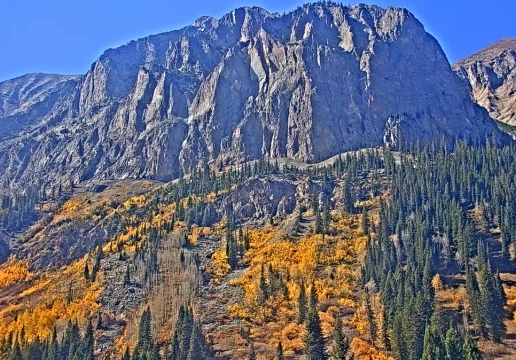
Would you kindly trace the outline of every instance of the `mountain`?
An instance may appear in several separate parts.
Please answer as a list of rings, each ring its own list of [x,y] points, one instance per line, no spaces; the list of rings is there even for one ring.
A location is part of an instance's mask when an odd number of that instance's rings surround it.
[[[457,74],[468,82],[472,96],[475,102],[487,109],[491,117],[509,125],[516,126],[516,38],[507,38],[496,43],[454,64],[453,67]]]
[[[286,15],[271,14],[260,8],[240,8],[219,19],[201,18],[190,27],[142,39],[105,52],[85,76],[30,74],[0,84],[0,359],[68,359],[351,359],[359,360],[478,359],[516,359],[516,181],[516,141],[500,148],[485,140],[494,132],[501,143],[509,140],[484,108],[472,101],[468,86],[452,69],[437,42],[407,10],[361,5],[347,7],[326,2],[306,5]],[[419,140],[423,144],[437,140],[432,146],[399,147]],[[452,152],[448,145],[459,138]],[[469,146],[484,140],[485,146]]]
[[[239,8],[218,19],[203,17],[183,29],[144,38],[105,52],[83,77],[31,75],[1,83],[0,122],[8,125],[0,135],[0,185],[3,189],[42,188],[48,193],[57,187],[92,179],[151,178],[165,181],[180,177],[199,164],[238,163],[254,159],[288,157],[309,162],[321,161],[341,152],[371,146],[397,147],[399,142],[428,141],[445,138],[450,144],[456,136],[473,142],[498,131],[486,112],[470,100],[467,88],[453,72],[439,44],[413,15],[405,9],[359,5],[347,7],[331,3],[304,5],[286,15],[272,14],[258,7]]]

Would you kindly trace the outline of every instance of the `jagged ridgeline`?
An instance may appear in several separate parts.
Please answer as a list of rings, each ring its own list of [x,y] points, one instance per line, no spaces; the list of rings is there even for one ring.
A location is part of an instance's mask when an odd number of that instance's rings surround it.
[[[185,28],[144,38],[105,52],[84,76],[32,74],[0,83],[0,184],[4,192],[22,192],[36,184],[36,191],[49,194],[90,179],[149,178],[168,181],[188,173],[199,164],[220,162],[234,164],[256,159],[288,157],[308,162],[318,162],[345,151],[386,144],[394,149],[402,142],[441,140],[443,136],[450,145],[456,136],[472,143],[482,141],[498,129],[485,111],[471,101],[467,86],[452,70],[439,44],[407,9],[363,5],[349,6],[328,2],[310,4],[283,15],[270,13],[260,8],[239,8],[218,19],[204,17]]]

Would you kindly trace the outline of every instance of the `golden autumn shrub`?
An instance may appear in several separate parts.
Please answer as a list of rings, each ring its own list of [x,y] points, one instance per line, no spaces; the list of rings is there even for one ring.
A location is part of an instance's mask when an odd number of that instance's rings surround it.
[[[306,331],[304,326],[294,323],[290,323],[282,329],[281,337],[282,345],[285,351],[293,351],[297,352],[303,349],[303,337]]]
[[[354,360],[393,360],[393,358],[386,355],[377,350],[377,349],[367,342],[357,337],[356,337],[351,341],[350,348],[354,356]]]
[[[55,325],[62,326],[70,319],[84,323],[86,319],[97,311],[100,306],[97,300],[102,290],[101,284],[103,274],[99,274],[97,282],[88,282],[83,278],[84,260],[82,259],[69,266],[60,269],[54,273],[46,273],[27,288],[20,292],[15,299],[16,303],[0,309],[0,337],[6,336],[10,333],[18,333],[23,327],[28,341],[32,341],[37,337],[44,339],[49,337]]]
[[[7,262],[0,267],[0,289],[11,285],[15,283],[21,282],[25,282],[30,280],[32,275],[29,270],[27,261],[16,260],[13,256]]]
[[[228,262],[228,258],[225,250],[225,246],[221,246],[220,249],[213,253],[212,258],[211,266],[208,270],[208,272],[214,275],[213,281],[217,283],[218,282],[231,271],[231,267]]]
[[[506,296],[507,302],[507,306],[510,312],[513,316],[513,319],[516,323],[516,286],[512,286],[504,285],[504,289]]]
[[[444,286],[441,278],[439,274],[437,274],[433,277],[432,282],[432,286],[436,291],[440,291],[444,290]]]

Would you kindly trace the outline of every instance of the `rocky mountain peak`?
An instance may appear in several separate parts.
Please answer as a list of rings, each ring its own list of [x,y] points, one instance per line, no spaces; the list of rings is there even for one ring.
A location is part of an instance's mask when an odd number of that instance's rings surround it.
[[[37,177],[49,190],[64,182],[77,183],[93,179],[149,178],[170,181],[203,164],[234,164],[256,159],[287,157],[309,162],[321,161],[342,152],[372,146],[382,146],[387,138],[389,147],[396,148],[403,142],[421,141],[427,142],[444,137],[451,144],[457,136],[470,141],[482,141],[486,134],[499,131],[486,112],[471,101],[466,86],[452,71],[445,55],[438,43],[408,10],[400,8],[384,8],[368,5],[344,6],[332,3],[311,3],[286,14],[272,14],[258,7],[241,7],[217,19],[204,16],[185,28],[146,37],[106,51],[83,77],[52,82],[58,94],[45,112],[17,118],[18,127],[9,130],[10,139],[0,143],[0,187],[14,189]],[[13,95],[2,96],[2,103],[13,103]],[[8,119],[2,114],[0,121]]]
[[[453,67],[460,77],[467,81],[474,101],[487,109],[491,117],[509,125],[516,125],[516,38],[506,38],[454,64]]]

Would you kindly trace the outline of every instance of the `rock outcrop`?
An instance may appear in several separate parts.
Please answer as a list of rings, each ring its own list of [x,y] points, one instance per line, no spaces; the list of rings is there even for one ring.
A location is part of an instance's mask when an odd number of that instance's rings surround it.
[[[0,187],[4,189],[23,189],[36,185],[48,192],[60,185],[94,179],[152,178],[166,181],[179,177],[201,163],[237,163],[265,157],[288,157],[315,163],[345,151],[384,144],[384,136],[392,147],[400,146],[395,142],[428,141],[444,138],[451,143],[456,136],[474,142],[498,130],[486,111],[472,102],[466,85],[452,70],[439,44],[413,15],[405,9],[360,5],[348,7],[330,3],[304,5],[286,15],[272,14],[260,8],[238,8],[218,20],[205,16],[186,28],[133,41],[119,48],[107,50],[81,78],[32,75],[0,84],[0,123],[10,125],[0,132]],[[390,119],[396,119],[396,135],[392,132]]]
[[[306,175],[280,174],[273,174],[268,176],[253,177],[234,187],[229,192],[221,194],[211,205],[211,224],[222,221],[230,209],[234,216],[235,222],[240,226],[263,225],[272,220],[276,222],[285,220],[300,210],[304,212],[311,210],[315,199],[317,199],[321,212],[326,204],[332,207],[342,207],[343,182],[339,180],[324,181],[309,179]],[[28,260],[32,269],[58,268],[86,255],[94,248],[116,237],[122,227],[122,218],[127,216],[133,209],[117,206],[125,201],[126,197],[121,197],[102,206],[96,202],[98,198],[108,198],[113,195],[113,189],[108,187],[103,191],[96,193],[89,211],[82,211],[82,216],[75,215],[59,219],[46,218],[47,222],[41,221],[35,228],[39,230],[35,233],[27,232],[19,248],[13,251],[17,258]],[[368,174],[361,174],[360,185],[352,189],[352,198],[357,201],[371,198],[372,187],[367,183]],[[9,248],[2,249],[2,240],[0,236],[0,264],[7,258]],[[157,198],[148,192],[148,202],[158,202]],[[131,214],[136,218],[145,218],[145,212]],[[88,213],[95,208],[95,214]],[[84,193],[92,197],[93,193]]]
[[[475,102],[487,109],[491,117],[509,125],[516,126],[516,38],[509,38],[500,41],[479,52],[472,55],[458,62],[453,65],[454,70],[464,79],[468,82],[472,96]]]

